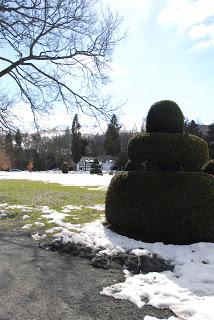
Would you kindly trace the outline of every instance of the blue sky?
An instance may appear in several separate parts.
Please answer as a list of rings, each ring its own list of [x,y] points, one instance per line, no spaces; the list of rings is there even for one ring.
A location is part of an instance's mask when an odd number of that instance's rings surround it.
[[[188,0],[136,0],[132,1],[126,0],[107,0],[112,7],[124,16],[124,23],[128,28],[128,34],[126,38],[117,48],[114,55],[112,81],[110,89],[118,99],[128,100],[120,117],[121,121],[129,127],[131,122],[140,127],[142,120],[146,115],[151,104],[161,99],[173,99],[179,104],[185,116],[191,119],[207,124],[214,121],[213,101],[214,59],[214,0],[198,0],[194,1]]]
[[[116,47],[112,59],[110,76],[112,81],[105,90],[113,95],[115,105],[126,102],[118,113],[119,122],[126,128],[131,129],[135,127],[139,130],[151,104],[161,99],[171,99],[177,102],[188,119],[207,124],[214,122],[214,93],[213,89],[214,71],[214,0],[102,0],[103,5],[109,7],[123,17],[122,30],[128,30],[127,37]],[[59,125],[71,125],[71,118],[57,111],[54,115],[44,119],[43,124],[52,127]],[[85,117],[80,115],[80,123],[89,131],[92,120],[88,121]]]

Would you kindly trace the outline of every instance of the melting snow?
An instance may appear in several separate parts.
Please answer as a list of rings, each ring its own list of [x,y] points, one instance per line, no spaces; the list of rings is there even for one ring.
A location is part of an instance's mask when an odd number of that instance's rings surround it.
[[[174,263],[175,267],[174,271],[166,271],[161,273],[153,272],[146,274],[131,275],[129,272],[125,271],[125,282],[116,284],[103,289],[101,293],[119,299],[125,299],[129,300],[140,308],[147,303],[158,308],[170,308],[180,319],[203,320],[213,320],[214,290],[214,244],[210,243],[200,243],[189,245],[166,245],[162,243],[156,243],[152,244],[134,240],[117,234],[104,227],[100,221],[97,221],[86,225],[81,228],[79,233],[64,230],[55,235],[55,237],[65,243],[69,241],[100,249],[100,253],[111,254],[123,251],[131,251],[138,256],[146,255],[159,254],[165,259]],[[176,319],[171,316],[171,320]]]
[[[25,215],[21,218],[24,220],[28,219],[29,218],[31,217],[29,215]]]
[[[2,213],[0,213],[0,218],[4,218],[8,216],[9,215],[1,210]]]
[[[32,224],[27,224],[23,226],[22,229],[30,229],[32,226]]]
[[[47,236],[46,234],[40,235],[38,234],[40,233],[36,233],[32,235],[32,238],[37,241],[45,239]]]
[[[41,222],[37,221],[33,224],[39,226],[45,226],[45,224]]]

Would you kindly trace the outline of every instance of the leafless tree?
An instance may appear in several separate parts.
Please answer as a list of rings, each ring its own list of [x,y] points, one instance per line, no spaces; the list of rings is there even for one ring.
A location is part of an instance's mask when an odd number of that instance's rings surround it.
[[[13,124],[16,117],[13,113],[12,110],[14,103],[14,101],[9,98],[7,94],[0,94],[0,129],[3,131],[12,131],[14,130],[14,126]]]
[[[104,116],[109,114],[110,108],[108,99],[101,98],[100,87],[108,81],[108,69],[112,51],[121,38],[117,35],[120,22],[118,15],[114,15],[108,10],[103,10],[98,0],[0,0],[0,64],[1,68],[0,73],[1,81],[11,79],[11,92],[17,93],[20,100],[29,104],[33,113],[35,122],[39,113],[49,111],[62,101],[69,112],[74,106],[84,113],[96,116],[100,114]]]

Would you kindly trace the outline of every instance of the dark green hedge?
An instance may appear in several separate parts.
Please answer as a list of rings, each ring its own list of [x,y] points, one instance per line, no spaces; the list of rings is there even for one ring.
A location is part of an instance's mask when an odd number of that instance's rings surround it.
[[[156,103],[152,105],[149,111],[147,116],[146,131],[149,132],[159,132],[178,133],[182,133],[184,128],[184,117],[182,112],[178,105],[173,101],[169,100],[164,100],[162,101],[156,102]]]
[[[100,169],[100,165],[96,165],[96,167],[91,167],[90,172],[90,174],[101,174],[102,172],[101,167]]]
[[[107,191],[106,200],[106,218],[107,222],[112,229],[117,232],[128,236],[148,242],[156,242],[160,241],[166,243],[185,244],[203,241],[214,242],[214,178],[210,175],[202,173],[138,171],[117,173],[112,179]]]
[[[141,133],[136,135],[130,140],[128,148],[128,155],[129,159],[135,162],[141,162],[148,161],[154,164],[161,166],[171,166],[175,164],[179,164],[183,169],[185,171],[200,171],[202,167],[208,160],[208,146],[205,140],[196,136],[183,133],[181,134],[157,133]]]
[[[68,162],[67,164],[67,162],[63,162],[62,167],[61,166],[62,173],[66,173],[65,174],[69,172]]]

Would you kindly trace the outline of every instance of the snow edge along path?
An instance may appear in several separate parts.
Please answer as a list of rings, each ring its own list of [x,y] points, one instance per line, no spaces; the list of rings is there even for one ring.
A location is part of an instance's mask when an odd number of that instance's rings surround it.
[[[175,267],[174,271],[167,271],[159,273],[155,272],[151,272],[147,274],[140,274],[132,276],[126,269],[124,272],[125,282],[112,285],[103,289],[100,293],[117,299],[128,300],[135,304],[140,308],[147,303],[158,308],[168,308],[174,312],[179,319],[204,320],[213,320],[214,290],[214,244],[210,243],[200,243],[189,245],[166,245],[162,243],[155,243],[153,244],[135,240],[119,235],[108,229],[99,220],[82,227],[78,234],[64,229],[55,236],[55,238],[65,243],[72,242],[99,249],[99,254],[106,254],[110,255],[131,250],[135,255],[150,255],[156,253],[165,259],[174,263]],[[175,318],[169,320],[174,320]]]

